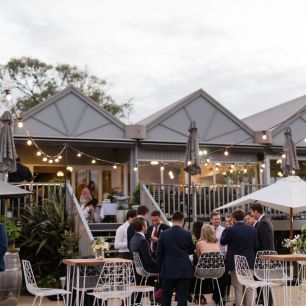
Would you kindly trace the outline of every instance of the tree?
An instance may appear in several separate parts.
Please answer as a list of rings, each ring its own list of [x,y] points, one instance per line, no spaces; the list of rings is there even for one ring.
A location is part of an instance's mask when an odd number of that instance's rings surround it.
[[[88,73],[87,69],[83,70],[77,67],[66,64],[59,64],[53,65],[42,62],[38,59],[28,57],[12,58],[5,65],[1,66],[0,79],[2,84],[8,83],[10,88],[14,93],[16,104],[15,106],[17,110],[23,112],[42,102],[56,93],[70,85],[74,86],[83,92],[87,96],[91,98],[99,104],[103,108],[119,118],[123,118],[130,113],[132,108],[131,99],[125,103],[121,104],[116,103],[112,97],[105,92],[106,81]]]

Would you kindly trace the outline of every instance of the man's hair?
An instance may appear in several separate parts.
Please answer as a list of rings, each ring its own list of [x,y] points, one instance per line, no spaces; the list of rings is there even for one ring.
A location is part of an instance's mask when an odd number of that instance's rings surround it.
[[[225,217],[225,219],[228,218],[232,218],[232,214],[227,214]]]
[[[137,214],[136,210],[134,209],[132,209],[128,211],[126,215],[126,220],[129,220],[129,218],[135,218]]]
[[[252,211],[256,211],[261,214],[263,214],[263,208],[262,204],[258,202],[254,202],[250,207]]]
[[[210,215],[210,219],[213,219],[214,216],[220,216],[220,212],[216,211],[212,211]]]
[[[248,216],[253,217],[251,212],[250,211],[246,213],[245,216],[245,217]]]
[[[160,211],[156,210],[151,213],[151,217],[156,217],[156,216],[160,217],[161,215]]]
[[[243,221],[244,219],[245,214],[244,213],[241,209],[236,209],[232,214],[233,218],[237,221]]]
[[[145,222],[146,222],[144,217],[138,216],[133,220],[132,225],[133,227],[135,232],[139,232],[142,231],[142,227],[144,226]]]
[[[184,220],[184,214],[182,212],[178,211],[177,211],[173,213],[172,220],[174,222],[180,221]]]
[[[141,215],[143,216],[149,212],[149,211],[148,207],[144,205],[140,205],[137,209],[137,215]]]

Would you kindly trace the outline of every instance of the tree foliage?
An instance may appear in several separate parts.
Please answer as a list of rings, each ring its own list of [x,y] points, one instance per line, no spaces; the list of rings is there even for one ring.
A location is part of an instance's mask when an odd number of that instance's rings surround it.
[[[129,115],[133,108],[131,99],[125,103],[121,104],[116,103],[112,97],[106,91],[106,81],[90,74],[86,69],[82,70],[77,67],[66,64],[62,64],[50,65],[35,58],[25,57],[19,58],[11,58],[6,64],[1,67],[0,79],[2,84],[8,83],[11,90],[13,91],[16,102],[16,110],[23,112],[44,101],[69,85],[73,85],[89,97],[98,103],[102,107],[117,117],[122,118]]]

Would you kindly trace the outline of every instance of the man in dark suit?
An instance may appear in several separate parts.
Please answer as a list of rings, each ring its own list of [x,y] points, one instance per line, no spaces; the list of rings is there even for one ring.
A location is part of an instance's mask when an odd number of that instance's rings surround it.
[[[137,209],[137,216],[141,216],[147,220],[149,210],[147,206],[143,205],[140,205]],[[130,243],[131,239],[135,233],[134,228],[132,224],[131,223],[127,230],[127,245],[129,250],[131,251],[130,247]],[[147,224],[148,226],[148,223]]]
[[[264,213],[262,204],[258,202],[256,202],[251,205],[251,211],[252,215],[256,221],[257,221],[255,225],[257,232],[258,246],[257,251],[270,250],[274,250],[274,239],[273,226],[270,220]]]
[[[257,231],[257,251],[274,250],[274,237],[273,226],[270,220],[264,213],[262,204],[258,202],[254,202],[251,206],[251,213],[254,219],[256,220],[255,227]],[[257,292],[257,304],[263,303],[263,297],[260,293],[260,289],[258,287]],[[269,306],[273,306],[273,302],[271,292],[269,292]]]
[[[235,269],[234,256],[237,255],[245,256],[248,262],[250,269],[254,268],[255,257],[256,243],[256,229],[252,226],[244,224],[244,213],[239,209],[234,211],[232,215],[234,224],[232,227],[225,228],[222,234],[220,241],[221,245],[228,245],[227,253],[225,262],[227,270],[231,272],[231,282],[234,288],[235,294],[235,305],[240,305],[242,300],[243,294],[243,287],[238,281]],[[246,294],[246,305],[251,305],[252,301],[253,289],[247,289]]]
[[[139,255],[144,268],[147,272],[157,273],[159,272],[158,265],[156,261],[152,256],[152,253],[151,253],[149,244],[145,236],[148,228],[147,225],[145,218],[141,217],[137,217],[133,220],[132,224],[134,228],[135,233],[131,239],[130,244],[131,253],[132,252],[138,252]]]
[[[161,268],[161,272],[160,274],[162,281],[163,294],[162,299],[162,306],[170,306],[172,295],[174,290],[176,291],[177,305],[180,306],[187,306],[187,301],[190,291],[190,287],[193,276],[193,271],[192,264],[188,256],[194,253],[194,245],[192,241],[191,233],[183,229],[184,223],[184,215],[180,212],[174,212],[172,220],[173,224],[172,228],[162,232],[159,238],[157,247],[156,258],[158,263]]]
[[[160,233],[170,228],[169,227],[169,226],[163,223],[161,223],[161,215],[160,211],[156,210],[151,213],[151,219],[152,225],[148,227],[147,236],[147,237],[149,240],[151,250],[153,257],[155,257],[157,248],[158,239],[160,235]]]
[[[8,240],[6,231],[4,226],[1,222],[0,225],[0,272],[5,270],[5,267],[4,256],[7,250],[8,246]]]

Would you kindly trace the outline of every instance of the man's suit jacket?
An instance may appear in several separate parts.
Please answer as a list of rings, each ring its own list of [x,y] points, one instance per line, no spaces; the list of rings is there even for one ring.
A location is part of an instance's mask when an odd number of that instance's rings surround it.
[[[226,257],[226,268],[230,271],[235,270],[234,257],[236,255],[246,256],[250,269],[254,268],[256,246],[257,242],[256,237],[256,230],[254,226],[247,225],[243,222],[237,222],[234,226],[225,228],[222,234],[220,241],[221,245],[228,245]]]
[[[131,251],[130,244],[130,242],[132,238],[135,233],[134,226],[133,228],[133,223],[131,223],[127,229],[127,246],[130,251]],[[146,221],[148,226],[149,227],[148,221]],[[148,240],[148,237],[146,233],[146,237]]]
[[[160,223],[159,227],[158,228],[158,233],[157,237],[159,237],[161,233],[162,232],[170,228],[169,226],[163,223]],[[151,224],[148,228],[146,237],[150,240],[151,236],[152,238],[152,233],[154,229],[154,226],[152,225]]]
[[[4,256],[7,250],[8,244],[8,240],[6,231],[4,225],[0,223],[0,271],[4,271],[5,269]]]
[[[166,231],[161,232],[159,239],[157,248],[156,257],[158,263],[161,269],[161,277],[165,279],[170,279],[193,278],[193,271],[192,264],[188,256],[194,253],[194,246],[190,232],[187,231],[178,226],[174,226]]]
[[[270,250],[274,250],[274,239],[273,226],[269,218],[264,215],[261,219],[261,220],[256,223],[255,227],[257,231],[257,235],[258,245],[257,251]]]
[[[158,265],[155,259],[153,258],[151,253],[149,244],[146,238],[139,233],[136,232],[131,239],[130,244],[130,248],[131,252],[138,252],[142,263],[144,268],[146,271],[154,273],[158,273],[159,271]]]

